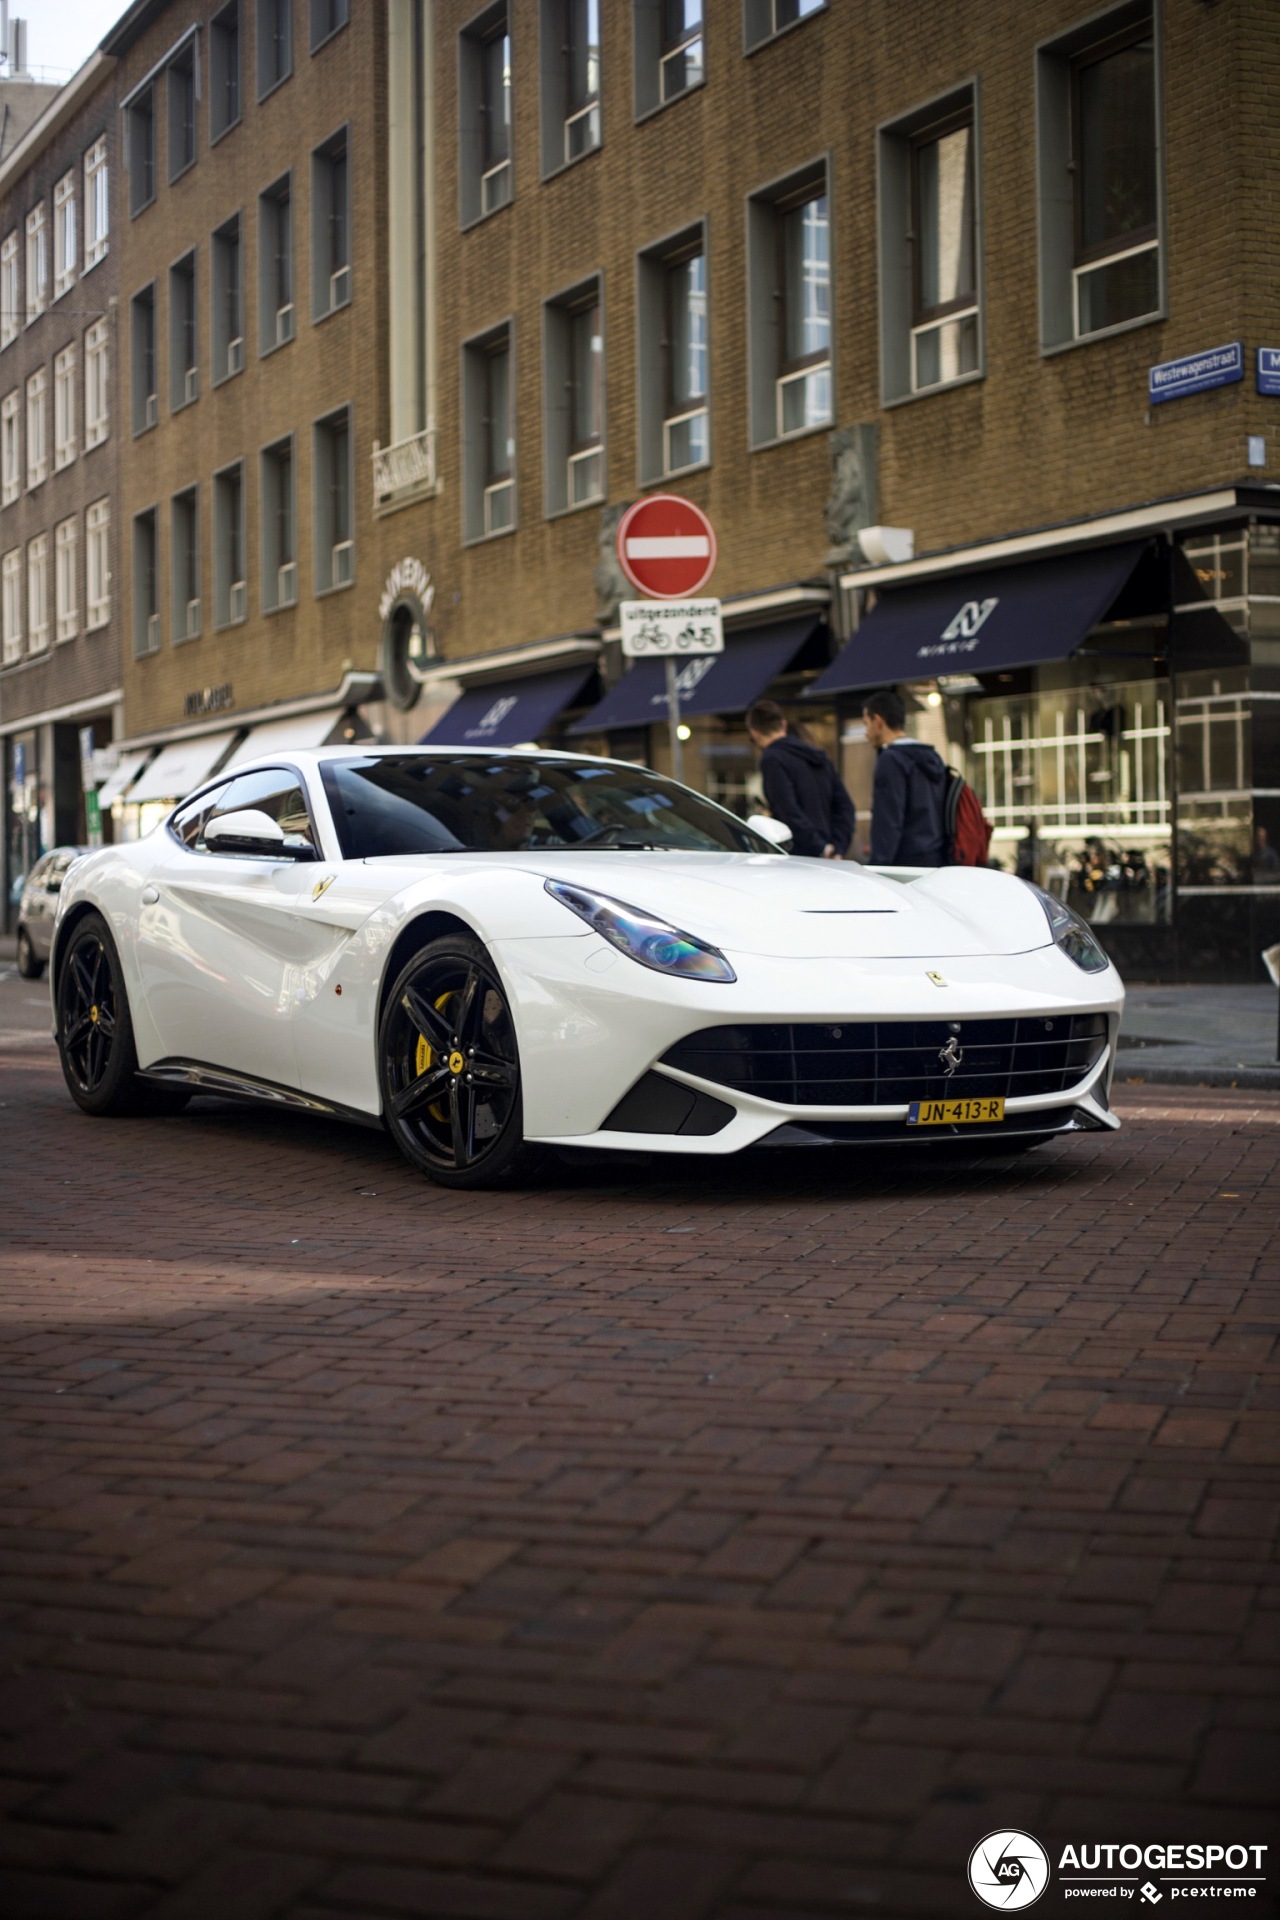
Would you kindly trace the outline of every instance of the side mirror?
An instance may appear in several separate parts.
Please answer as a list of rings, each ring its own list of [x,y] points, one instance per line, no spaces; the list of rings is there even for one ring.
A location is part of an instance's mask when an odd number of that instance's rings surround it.
[[[217,817],[207,823],[204,832],[205,846],[209,851],[254,854],[265,857],[292,858],[291,850],[286,848],[284,831],[278,823],[264,812],[254,809],[245,809]]]
[[[781,821],[771,816],[753,814],[747,820],[746,825],[774,845],[781,851],[789,851],[793,842],[792,830]]]

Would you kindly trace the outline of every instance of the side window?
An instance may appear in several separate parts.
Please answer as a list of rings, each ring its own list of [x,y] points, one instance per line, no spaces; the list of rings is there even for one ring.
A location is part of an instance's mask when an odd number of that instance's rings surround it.
[[[317,840],[304,793],[295,775],[284,769],[265,769],[246,774],[234,779],[220,792],[206,819],[244,810],[263,811],[281,826],[290,845],[303,844],[317,850]]]
[[[188,849],[193,850],[203,845],[203,830],[207,820],[227,790],[226,785],[203,793],[175,813],[170,822],[170,830]]]

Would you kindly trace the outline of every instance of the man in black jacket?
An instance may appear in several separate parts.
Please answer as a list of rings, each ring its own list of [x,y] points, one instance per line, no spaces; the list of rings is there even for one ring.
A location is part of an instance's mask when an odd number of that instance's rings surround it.
[[[874,866],[941,866],[947,859],[944,811],[948,775],[944,762],[933,747],[910,739],[904,734],[905,708],[901,697],[890,689],[868,695],[863,712],[867,740],[878,750],[874,776],[870,860]]]
[[[771,814],[792,830],[794,854],[813,857],[844,858],[852,840],[856,818],[854,804],[829,757],[819,747],[789,732],[783,711],[772,701],[759,701],[746,715],[748,732],[761,754],[760,765],[764,792]]]

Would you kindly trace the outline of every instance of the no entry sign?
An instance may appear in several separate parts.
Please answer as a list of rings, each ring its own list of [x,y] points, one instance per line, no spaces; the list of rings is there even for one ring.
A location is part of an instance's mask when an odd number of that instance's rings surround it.
[[[686,599],[698,595],[714,569],[718,552],[711,523],[698,507],[678,495],[651,495],[634,504],[624,515],[617,529],[617,554],[624,573],[639,591],[657,599]]]

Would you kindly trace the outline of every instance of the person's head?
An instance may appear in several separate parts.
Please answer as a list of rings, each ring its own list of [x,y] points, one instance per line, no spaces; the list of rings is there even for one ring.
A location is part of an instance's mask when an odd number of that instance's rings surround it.
[[[747,730],[756,746],[762,748],[787,733],[787,721],[780,706],[773,701],[761,700],[752,705],[746,715]]]
[[[491,829],[493,850],[512,851],[524,849],[533,826],[536,812],[535,803],[530,795],[517,790],[503,793],[493,810]]]
[[[885,746],[905,730],[905,706],[900,696],[891,689],[881,689],[867,696],[863,704],[863,717],[867,739],[876,749]]]

